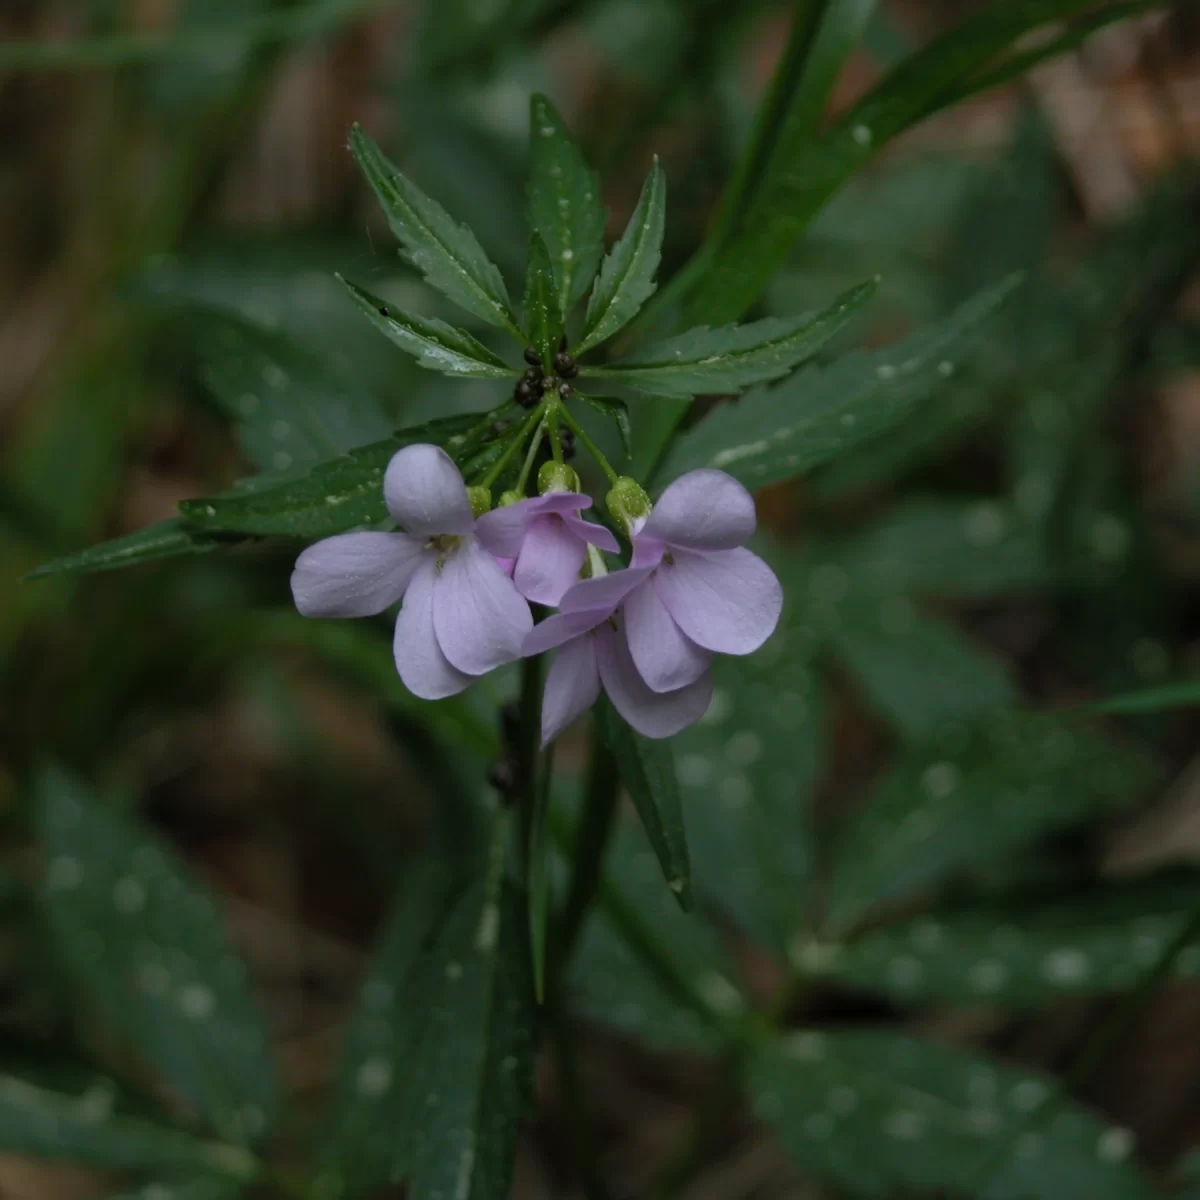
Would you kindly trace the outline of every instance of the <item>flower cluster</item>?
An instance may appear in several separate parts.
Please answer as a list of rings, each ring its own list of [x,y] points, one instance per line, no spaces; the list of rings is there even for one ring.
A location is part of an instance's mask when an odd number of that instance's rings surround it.
[[[415,695],[429,700],[451,696],[502,663],[555,649],[543,700],[542,739],[546,744],[596,701],[602,686],[623,719],[648,738],[669,737],[704,715],[711,697],[710,661],[715,653],[749,654],[771,636],[780,615],[783,590],[767,565],[743,546],[755,531],[754,501],[741,485],[719,470],[694,470],[669,486],[652,510],[632,480],[621,480],[610,495],[609,509],[622,517],[633,547],[629,565],[610,573],[600,552],[620,553],[610,530],[580,517],[593,501],[577,491],[552,490],[491,509],[482,489],[468,489],[452,458],[436,445],[411,445],[396,452],[384,476],[384,495],[389,514],[406,532],[361,531],[334,536],[309,547],[299,556],[291,582],[298,611],[313,618],[374,616],[402,599],[395,629],[394,654],[400,678]],[[530,603],[559,610],[534,626]],[[550,474],[550,487],[560,486],[563,476]]]

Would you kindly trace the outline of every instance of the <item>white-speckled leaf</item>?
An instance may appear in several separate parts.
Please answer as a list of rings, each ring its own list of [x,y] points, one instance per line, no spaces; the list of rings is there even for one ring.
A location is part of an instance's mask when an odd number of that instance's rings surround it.
[[[738,403],[720,407],[679,438],[660,476],[665,482],[700,466],[722,468],[752,488],[796,477],[893,427],[950,381],[976,330],[1011,295],[1017,280],[1007,280],[967,302],[943,322],[884,350],[850,353],[827,367],[813,367],[774,388],[757,390]]]
[[[788,318],[768,318],[745,325],[732,325],[711,329],[703,325],[610,365],[581,367],[581,373],[588,377],[602,377],[653,396],[685,398],[697,395],[735,392],[752,385],[778,379],[817,353],[875,293],[875,281],[852,288],[821,313],[807,313]]]
[[[637,313],[656,288],[655,275],[659,266],[665,223],[666,201],[666,179],[656,157],[636,207],[624,232],[605,259],[588,303],[583,336],[575,350],[578,355],[601,344],[625,326]]]
[[[259,1167],[253,1154],[241,1147],[203,1139],[150,1119],[124,1096],[115,1081],[98,1074],[66,1080],[51,1081],[8,1072],[0,1074],[0,1149],[7,1153],[78,1162],[124,1170],[221,1177],[202,1181],[211,1188],[203,1197],[234,1194],[238,1184],[253,1180]]]
[[[352,283],[342,280],[352,297],[373,325],[399,347],[415,357],[419,365],[451,376],[494,379],[508,379],[519,374],[516,368],[508,365],[469,333],[435,318],[428,318],[403,311]]]
[[[386,158],[375,143],[355,125],[350,134],[350,148],[383,209],[393,233],[403,245],[408,257],[431,285],[466,310],[489,323],[520,337],[502,276],[469,229],[455,221],[438,203],[423,193]]]
[[[528,342],[540,355],[544,364],[549,364],[553,359],[563,329],[563,315],[555,289],[555,277],[546,244],[537,232],[531,235],[527,257],[523,315]]]
[[[188,527],[186,523],[175,517],[123,536],[52,560],[33,570],[26,578],[30,580],[57,574],[89,574],[174,557],[211,551],[224,543],[218,536]]]
[[[554,275],[557,310],[566,316],[590,286],[603,253],[606,214],[600,200],[599,178],[589,167],[551,102],[543,95],[535,94],[530,103],[530,175],[528,189],[528,220],[531,232],[540,236],[548,252]]]
[[[40,777],[36,797],[40,840],[46,856],[42,897],[55,950],[80,988],[81,998],[94,1005],[102,1019],[185,1096],[224,1138],[249,1144],[267,1133],[278,1106],[275,1073],[263,1019],[249,986],[245,967],[232,951],[218,910],[207,890],[188,876],[172,853],[154,837],[104,805],[61,770],[49,770]]]
[[[954,724],[906,752],[875,786],[864,807],[849,816],[836,854],[828,900],[828,924],[835,932],[852,924],[873,905],[935,885],[949,874],[989,862],[1038,837],[1112,812],[1137,800],[1156,776],[1154,765],[1141,750],[1108,738],[1095,727],[1061,714],[1013,713],[999,715],[973,725]]]
[[[1200,907],[1200,873],[1189,869],[1104,886],[1043,903],[1016,898],[1001,907],[960,909],[931,913],[872,932],[827,956],[829,974],[863,989],[885,993],[904,1004],[933,1000],[954,1004],[986,1003],[1033,1008],[1062,995],[1093,995],[1133,990],[1146,978]],[[1200,943],[1184,948],[1174,963],[1177,975],[1200,976]]]
[[[758,1047],[749,1061],[748,1083],[755,1110],[772,1128],[802,1172],[864,1196],[888,1200],[902,1194],[954,1194],[989,1200],[1062,1200],[1067,1196],[1101,1200],[1149,1200],[1156,1193],[1133,1159],[1134,1137],[1069,1101],[1040,1116],[1033,1113],[1052,1093],[1053,1079],[944,1046],[893,1033],[868,1031],[844,1033],[801,1032]]]

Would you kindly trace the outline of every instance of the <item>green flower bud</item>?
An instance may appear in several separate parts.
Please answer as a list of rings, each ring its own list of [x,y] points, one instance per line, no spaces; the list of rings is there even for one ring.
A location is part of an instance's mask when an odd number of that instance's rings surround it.
[[[540,468],[538,478],[539,494],[555,492],[579,492],[581,487],[581,481],[576,471],[568,465],[550,460]]]
[[[635,529],[640,527],[653,510],[649,496],[637,481],[629,477],[619,477],[607,494],[606,503],[610,515],[631,540]]]
[[[497,508],[503,508],[520,502],[527,498],[520,490],[514,489],[510,489],[503,492],[500,496],[497,503]]]
[[[491,491],[488,487],[474,486],[467,489],[468,497],[473,515],[477,518],[491,509]]]

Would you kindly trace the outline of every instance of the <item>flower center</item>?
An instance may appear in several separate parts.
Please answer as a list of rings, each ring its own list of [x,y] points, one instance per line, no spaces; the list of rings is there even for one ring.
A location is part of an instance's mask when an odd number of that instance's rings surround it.
[[[449,557],[456,551],[465,539],[460,535],[443,534],[432,537],[426,544],[426,549],[432,549],[437,551],[437,560],[435,566],[435,570],[440,573]]]

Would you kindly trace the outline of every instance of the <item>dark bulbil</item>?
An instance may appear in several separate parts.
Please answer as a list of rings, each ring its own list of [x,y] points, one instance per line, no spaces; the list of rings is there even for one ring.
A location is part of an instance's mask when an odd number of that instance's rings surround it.
[[[489,769],[488,782],[499,794],[503,801],[510,802],[513,798],[516,788],[518,772],[515,762],[510,757],[503,757],[494,761]]]
[[[558,376],[568,380],[578,376],[578,366],[572,356],[564,350],[560,350],[554,361],[555,370]]]
[[[569,461],[575,455],[575,434],[570,428],[563,428],[560,434],[560,442],[564,460]]]
[[[541,359],[537,350],[531,346],[524,349],[524,359],[529,365],[540,369],[541,365]]]
[[[533,408],[540,400],[541,395],[540,380],[537,386],[526,379],[522,379],[517,384],[514,393],[514,398],[521,407],[527,409]]]

